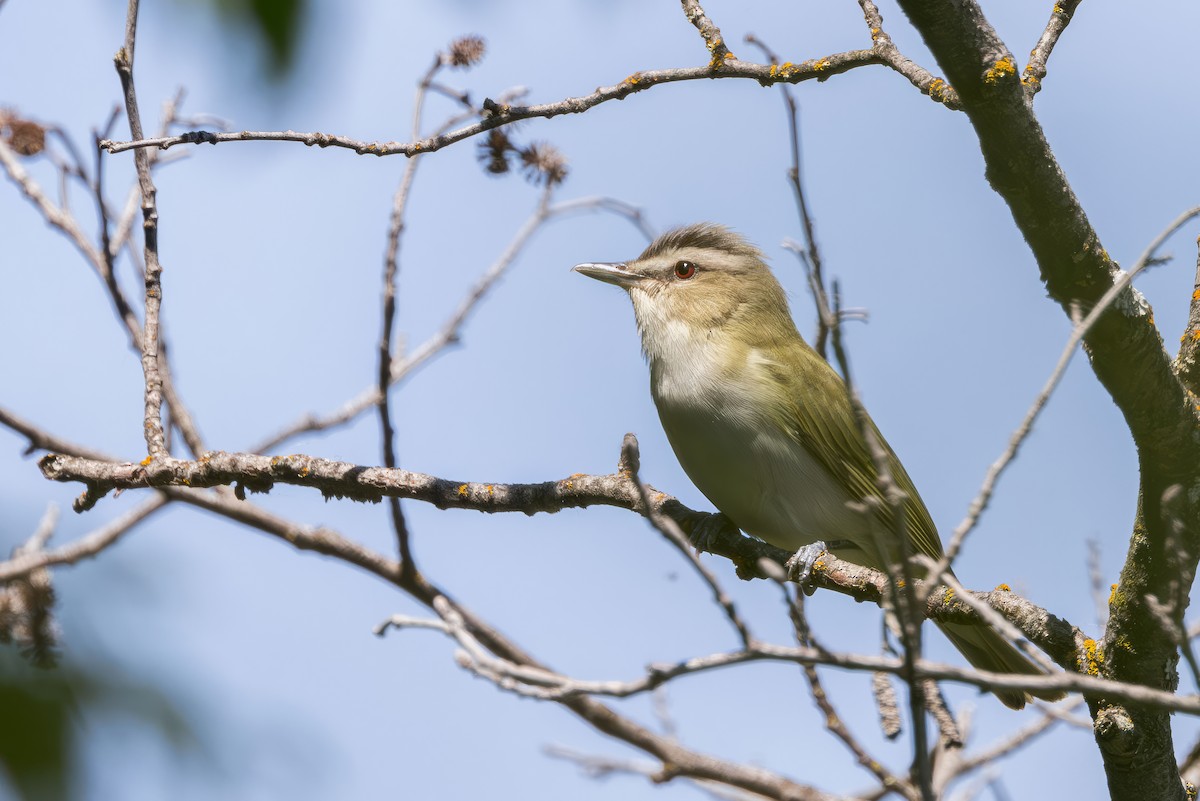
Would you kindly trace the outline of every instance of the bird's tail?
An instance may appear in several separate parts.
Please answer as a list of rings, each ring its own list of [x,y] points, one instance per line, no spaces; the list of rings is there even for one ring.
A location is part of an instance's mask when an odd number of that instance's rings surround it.
[[[985,626],[948,623],[937,623],[951,642],[972,666],[982,670],[1023,675],[1045,675],[1044,671],[1031,662],[1012,645],[994,630]],[[992,691],[1004,705],[1015,710],[1023,708],[1031,694],[1021,690],[997,690]],[[1048,701],[1057,701],[1064,697],[1065,693],[1057,690],[1032,691],[1037,698]]]

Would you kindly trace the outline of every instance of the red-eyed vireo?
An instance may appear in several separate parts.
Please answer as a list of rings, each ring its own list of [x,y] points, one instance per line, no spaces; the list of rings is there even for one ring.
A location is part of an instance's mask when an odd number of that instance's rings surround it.
[[[724,227],[701,223],[667,232],[630,263],[581,263],[574,270],[628,290],[650,370],[652,395],[668,438],[684,470],[704,495],[742,530],[784,549],[796,550],[829,542],[837,556],[884,571],[901,557],[887,504],[862,505],[863,498],[878,496],[877,473],[840,377],[801,337],[791,317],[785,293],[756,247]],[[996,632],[984,626],[939,623],[953,644],[977,669],[1035,675],[1042,672]],[[931,517],[903,467],[876,429],[876,434],[889,455],[891,476],[906,495],[905,518],[911,552],[938,558],[943,550]],[[1003,704],[1018,710],[1029,700],[1025,692],[996,691]],[[1038,697],[1056,700],[1062,693],[1046,692]],[[820,550],[806,549],[809,565]]]

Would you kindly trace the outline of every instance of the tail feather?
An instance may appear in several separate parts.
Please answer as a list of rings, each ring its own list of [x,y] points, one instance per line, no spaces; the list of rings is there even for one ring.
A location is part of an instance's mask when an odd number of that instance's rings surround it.
[[[1044,671],[1031,662],[1012,645],[994,630],[985,626],[948,623],[937,623],[955,647],[971,665],[982,670],[1023,675],[1045,675]],[[1030,693],[1020,690],[998,690],[992,691],[1005,706],[1017,710],[1022,709],[1030,698]],[[1033,691],[1033,695],[1042,700],[1057,701],[1066,695],[1061,691]]]

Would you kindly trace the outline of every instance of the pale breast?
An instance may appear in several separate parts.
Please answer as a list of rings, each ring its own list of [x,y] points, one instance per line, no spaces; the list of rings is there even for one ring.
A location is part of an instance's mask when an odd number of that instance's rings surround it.
[[[770,395],[755,389],[759,382],[770,379],[762,369],[765,360],[751,350],[733,364],[712,364],[712,348],[699,348],[691,354],[690,365],[674,361],[671,368],[652,362],[652,390],[665,432],[685,472],[708,499],[743,530],[777,546],[792,550],[817,540],[861,540],[870,536],[865,517],[845,506],[850,497],[815,458],[777,426],[763,408]]]

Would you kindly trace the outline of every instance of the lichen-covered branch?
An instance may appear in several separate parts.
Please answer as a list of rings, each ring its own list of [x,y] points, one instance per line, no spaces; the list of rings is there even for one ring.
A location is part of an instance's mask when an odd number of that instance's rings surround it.
[[[703,38],[712,57],[709,69],[718,70],[727,62],[736,58],[726,45],[720,30],[707,15],[697,0],[681,0],[684,13],[690,23],[695,26]]]
[[[147,463],[122,463],[49,453],[38,462],[43,474],[51,480],[83,483],[87,488],[74,507],[86,511],[111,490],[185,488],[196,489],[232,485],[240,498],[248,492],[268,492],[278,484],[314,488],[328,496],[376,503],[385,497],[408,498],[441,508],[491,512],[550,513],[595,505],[613,506],[644,514],[666,515],[690,535],[697,520],[709,516],[689,509],[670,496],[649,487],[645,504],[635,482],[626,471],[605,475],[576,474],[562,479],[530,484],[508,484],[449,480],[407,470],[365,466],[302,455],[274,457],[211,451],[195,462],[169,458]],[[976,596],[1003,615],[1061,666],[1077,670],[1084,637],[1078,630],[1039,607],[1009,592],[997,591]],[[889,589],[886,574],[826,555],[814,565],[812,582],[816,587],[834,590],[858,600],[882,605]],[[706,533],[705,546],[709,552],[731,559],[742,578],[765,577],[758,562],[763,559],[784,565],[792,553],[746,536],[729,526]],[[953,622],[979,622],[979,614],[944,588],[931,592],[921,611],[928,618]]]
[[[920,91],[931,99],[953,110],[961,109],[961,103],[953,87],[945,80],[935,75],[906,57],[901,52],[884,29],[882,16],[876,4],[870,0],[858,0],[869,29],[873,45],[873,49],[883,62],[908,80]]]
[[[1095,648],[1094,667],[1103,676],[1167,691],[1175,690],[1177,649],[1146,604],[1146,597],[1168,598],[1181,564],[1193,576],[1200,548],[1194,536],[1184,539],[1181,558],[1166,547],[1173,519],[1200,520],[1200,423],[1194,403],[1174,372],[1148,303],[1135,289],[1126,286],[1082,339],[1094,372],[1121,411],[1137,448],[1141,480],[1139,511],[1121,579],[1110,600],[1111,613],[1103,641]],[[1014,58],[974,0],[901,0],[901,5],[956,90],[978,138],[991,185],[1004,199],[1035,257],[1050,295],[1070,316],[1091,311],[1117,283],[1121,272],[1107,253],[1054,156],[1018,75]],[[1161,711],[1130,706],[1099,696],[1088,699],[1113,798],[1184,798],[1175,767],[1169,717]],[[1163,498],[1174,497],[1178,508],[1167,511]]]
[[[1043,80],[1047,73],[1046,65],[1052,51],[1071,20],[1081,0],[1054,0],[1050,19],[1039,40],[1030,54],[1030,59],[1023,71],[1022,78],[1026,93],[1031,97],[1040,91]]]
[[[779,65],[763,65],[737,60],[728,61],[719,71],[712,71],[708,66],[641,71],[634,73],[617,84],[600,88],[589,94],[549,103],[525,106],[485,101],[485,115],[483,119],[452,131],[411,142],[369,142],[338,135],[316,132],[276,131],[246,131],[222,133],[194,131],[179,135],[126,141],[104,140],[99,145],[110,153],[146,148],[166,149],[181,144],[217,144],[241,141],[272,141],[295,142],[310,146],[346,148],[360,155],[412,155],[437,151],[455,143],[495,128],[524,120],[582,113],[604,102],[622,100],[631,95],[667,83],[707,79],[750,79],[766,86],[782,83],[796,84],[809,80],[823,80],[859,67],[885,63],[874,50],[853,50],[804,61]]]

